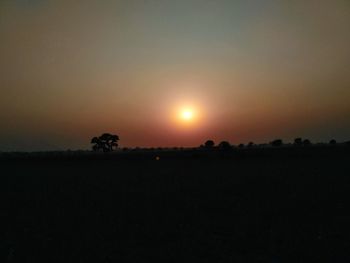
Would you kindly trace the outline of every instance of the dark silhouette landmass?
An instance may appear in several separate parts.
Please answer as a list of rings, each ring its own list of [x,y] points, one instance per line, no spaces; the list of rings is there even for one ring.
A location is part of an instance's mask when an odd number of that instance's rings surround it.
[[[297,138],[293,143],[287,144],[280,139],[274,140],[269,144],[232,145],[226,141],[216,144],[210,139],[199,148],[116,148],[107,144],[94,151],[79,151],[28,153],[0,153],[1,174],[0,179],[1,208],[0,213],[0,262],[222,262],[350,262],[350,197],[350,142],[338,143],[334,140],[328,143],[317,144],[305,143],[305,139]]]

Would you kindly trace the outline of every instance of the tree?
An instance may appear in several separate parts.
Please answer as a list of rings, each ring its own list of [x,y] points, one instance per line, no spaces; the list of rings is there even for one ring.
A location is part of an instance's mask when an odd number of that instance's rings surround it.
[[[215,144],[213,140],[207,140],[204,145],[205,147],[210,149],[214,147]]]
[[[92,146],[92,150],[95,151],[99,151],[103,149],[103,146],[101,141],[98,137],[94,137],[92,138],[90,143],[95,145]]]
[[[238,148],[242,149],[243,148],[246,146],[242,143],[241,142],[238,146]]]
[[[274,141],[270,142],[271,145],[276,147],[281,146],[282,146],[283,142],[281,139],[275,139],[277,140],[272,140]]]
[[[252,142],[249,142],[247,146],[249,147],[247,148],[251,148],[255,146],[254,142],[250,141]]]
[[[331,139],[333,140],[330,140],[329,144],[332,145],[336,145],[336,143],[337,143],[335,139]]]
[[[303,145],[306,146],[310,146],[311,145],[311,141],[309,139],[305,139],[303,142]]]
[[[294,145],[297,146],[301,146],[303,144],[302,139],[303,138],[298,137],[300,138],[295,138],[294,141]]]
[[[219,143],[218,147],[219,149],[224,151],[231,150],[232,148],[229,142],[225,141],[223,141]]]
[[[105,133],[98,137],[94,137],[91,139],[91,143],[95,145],[92,146],[93,151],[97,151],[110,152],[114,150],[118,147],[119,136],[107,133]]]

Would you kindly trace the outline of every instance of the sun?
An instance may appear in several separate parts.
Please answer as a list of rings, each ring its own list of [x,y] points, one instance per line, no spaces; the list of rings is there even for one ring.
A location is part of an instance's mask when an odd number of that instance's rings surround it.
[[[193,119],[194,115],[193,110],[189,109],[185,109],[183,110],[182,111],[180,117],[185,121],[191,121]]]
[[[171,114],[172,114],[172,118],[171,119],[173,124],[175,124],[178,128],[183,129],[187,131],[190,129],[192,130],[196,128],[199,128],[202,124],[203,116],[203,112],[200,107],[196,104],[190,103],[192,104],[184,104],[184,102],[181,106],[181,104],[174,107]]]
[[[184,108],[180,108],[178,112],[178,119],[183,123],[193,123],[195,121],[196,117],[196,113],[194,109],[193,108],[185,107]]]

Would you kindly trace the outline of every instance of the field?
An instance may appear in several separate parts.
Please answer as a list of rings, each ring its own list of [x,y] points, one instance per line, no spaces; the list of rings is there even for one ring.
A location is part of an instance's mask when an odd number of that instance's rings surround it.
[[[1,155],[0,160],[1,175],[0,180],[1,209],[0,214],[0,262],[152,262],[159,259],[165,262],[350,262],[350,146],[328,147],[241,149],[227,152],[190,150],[135,152],[112,154],[77,154]]]

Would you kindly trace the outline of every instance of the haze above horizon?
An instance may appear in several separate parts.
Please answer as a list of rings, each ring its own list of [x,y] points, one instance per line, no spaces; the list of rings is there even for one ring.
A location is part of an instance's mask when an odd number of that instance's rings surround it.
[[[120,146],[138,147],[197,146],[209,138],[218,142],[225,140],[235,144],[253,141],[257,143],[279,138],[289,141],[296,137],[308,138],[314,141],[328,141],[333,138],[341,141],[350,140],[350,2],[345,0],[275,1],[184,0],[170,1],[165,0],[141,1],[134,0],[106,1],[3,0],[0,5],[0,151],[15,150],[27,151],[90,148],[90,138],[108,132],[120,135]]]

